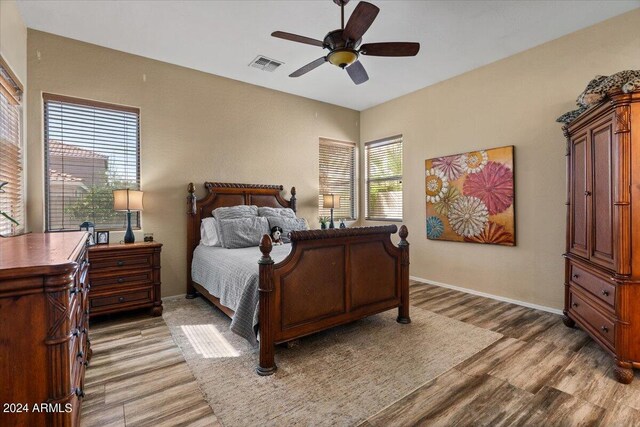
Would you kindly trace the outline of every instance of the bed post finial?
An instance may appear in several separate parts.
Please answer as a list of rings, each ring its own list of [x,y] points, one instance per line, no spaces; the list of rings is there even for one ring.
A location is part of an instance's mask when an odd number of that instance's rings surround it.
[[[291,209],[295,212],[297,211],[296,207],[297,203],[296,194],[296,189],[297,188],[293,187],[291,189],[291,194],[290,203]]]
[[[188,214],[195,215],[196,213],[196,203],[195,188],[193,183],[189,183],[188,186],[188,192],[189,194],[187,198],[188,206]]]
[[[264,261],[266,261],[271,260],[271,264],[273,261],[270,256],[270,254],[272,250],[272,241],[269,235],[268,234],[264,234],[261,240],[259,247],[262,254],[262,257],[260,261],[260,265]]]
[[[399,234],[400,239],[401,237],[401,243],[408,245],[408,243],[406,240],[406,239],[408,236],[408,230],[405,224],[400,227]]]
[[[274,326],[273,328],[275,312],[275,295],[273,291],[274,286],[273,281],[273,268],[274,262],[270,255],[272,248],[272,241],[269,235],[264,234],[259,247],[263,257],[258,261],[259,267],[259,319],[260,347],[259,364],[255,371],[262,376],[272,375],[277,369],[275,362]]]
[[[401,240],[398,245],[401,251],[401,279],[400,283],[401,287],[401,303],[398,309],[398,316],[397,320],[399,323],[406,324],[411,323],[409,312],[409,244],[407,240],[408,234],[408,230],[406,226],[402,225],[399,231],[399,235]]]

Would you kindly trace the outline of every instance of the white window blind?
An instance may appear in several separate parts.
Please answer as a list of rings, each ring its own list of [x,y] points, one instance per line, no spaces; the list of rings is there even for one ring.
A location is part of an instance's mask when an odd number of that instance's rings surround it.
[[[347,142],[335,141],[322,138],[319,145],[319,184],[318,207],[320,216],[330,216],[330,209],[323,208],[323,195],[328,194],[340,195],[340,207],[334,209],[334,217],[336,220],[343,219],[355,220],[355,160],[356,144]]]
[[[139,190],[139,109],[53,95],[44,94],[46,214],[47,231],[77,230],[83,221],[92,221],[97,229],[116,230],[126,228],[126,212],[113,211],[113,190],[127,188]],[[132,212],[132,227],[139,228],[140,224],[139,212]]]
[[[366,183],[366,220],[384,220],[401,221],[403,216],[402,181],[403,168],[402,151],[402,135],[381,140],[365,143]]]
[[[22,86],[5,61],[0,56],[0,213],[0,235],[5,236],[15,235],[24,232],[23,174],[23,150],[21,134],[22,124],[22,111],[21,104]]]

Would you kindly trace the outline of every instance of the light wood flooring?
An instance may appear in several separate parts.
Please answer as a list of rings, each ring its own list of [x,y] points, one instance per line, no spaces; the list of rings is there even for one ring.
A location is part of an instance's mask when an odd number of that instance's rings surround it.
[[[557,315],[420,283],[411,283],[411,304],[424,309],[503,334],[497,342],[368,419],[362,426],[402,426],[425,425],[497,426],[502,425],[546,426],[623,426],[640,425],[640,374],[631,385],[622,385],[612,380],[612,359],[581,331],[565,327]],[[162,318],[138,317],[91,323],[93,358],[86,374],[82,426],[198,425],[207,426],[221,425],[206,402]]]
[[[205,400],[196,381],[162,317],[150,317],[146,315],[120,316],[106,321],[90,323],[90,336],[93,355],[85,376],[85,398],[82,405],[81,423],[83,427],[160,426],[220,426],[211,408]]]

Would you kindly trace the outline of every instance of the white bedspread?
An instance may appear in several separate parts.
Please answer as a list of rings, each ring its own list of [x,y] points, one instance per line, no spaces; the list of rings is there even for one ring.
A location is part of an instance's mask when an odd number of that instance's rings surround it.
[[[200,245],[195,249],[191,269],[192,279],[206,289],[214,296],[220,299],[221,303],[235,312],[231,322],[230,329],[235,333],[245,338],[253,344],[257,344],[259,293],[259,274],[258,261],[261,256],[259,248],[255,247],[232,249]],[[291,244],[275,245],[270,255],[276,264],[281,261],[291,252]]]

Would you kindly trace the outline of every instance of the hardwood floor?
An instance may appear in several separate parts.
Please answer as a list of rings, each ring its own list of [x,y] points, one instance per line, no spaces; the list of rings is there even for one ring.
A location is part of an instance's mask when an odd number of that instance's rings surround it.
[[[119,316],[111,320],[91,323],[91,340],[93,356],[85,378],[85,397],[82,407],[81,425],[86,427],[129,426],[213,426],[220,425],[211,408],[205,400],[192,373],[186,363],[167,326],[161,317],[150,317],[145,314],[132,317]]]
[[[612,377],[612,360],[582,331],[565,327],[557,315],[420,283],[411,283],[411,300],[414,305],[457,320],[501,333],[505,336],[482,351],[369,418],[363,426],[463,425],[468,426],[554,426],[595,425],[617,426],[640,425],[640,377],[629,385],[620,385]],[[111,320],[91,324],[94,355],[86,376],[86,397],[83,405],[82,426],[197,425],[221,425],[202,395],[195,380],[162,318],[144,317]]]
[[[582,331],[565,327],[557,315],[420,283],[411,283],[411,300],[413,305],[465,322],[501,333],[504,337],[469,359],[368,419],[363,425],[368,426],[460,425],[467,426],[555,426],[594,425],[621,426],[640,425],[640,390],[639,377],[630,385],[619,384],[613,379],[611,358]]]

